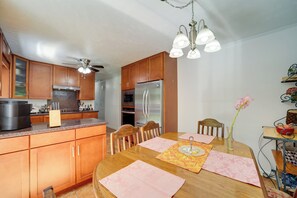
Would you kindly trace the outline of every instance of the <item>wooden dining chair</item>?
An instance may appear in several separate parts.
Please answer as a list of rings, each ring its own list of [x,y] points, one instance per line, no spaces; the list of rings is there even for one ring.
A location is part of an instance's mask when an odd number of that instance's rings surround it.
[[[116,143],[117,151],[120,152],[135,145],[139,144],[139,128],[137,127],[133,127],[132,125],[128,124],[124,125],[122,125],[118,130],[110,134],[110,139],[111,155],[114,155],[115,153],[115,141]]]
[[[144,126],[143,125],[140,129],[142,141],[145,141],[151,139],[155,137],[160,136],[160,128],[159,123],[155,123],[154,121],[151,121],[147,122]]]
[[[202,134],[214,136],[220,137],[224,138],[224,124],[217,121],[217,120],[210,118],[208,118],[201,121],[198,121],[198,134]]]

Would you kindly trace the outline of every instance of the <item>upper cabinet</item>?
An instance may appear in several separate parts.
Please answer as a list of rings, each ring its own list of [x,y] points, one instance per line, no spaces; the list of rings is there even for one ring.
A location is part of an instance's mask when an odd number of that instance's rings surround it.
[[[138,65],[137,63],[133,63],[133,64],[128,65],[124,67],[122,67],[122,90],[127,90],[134,89],[137,81],[138,75]]]
[[[151,81],[163,79],[164,75],[164,53],[160,53],[153,56],[149,57],[149,81]]]
[[[12,98],[28,98],[28,80],[29,66],[29,62],[28,60],[15,55],[13,57],[12,80]]]
[[[54,67],[53,78],[53,83],[54,85],[71,86],[79,87],[80,77],[79,73],[76,69],[72,68],[64,67],[55,65]]]
[[[164,72],[165,58],[169,55],[165,52],[160,53],[147,58],[141,60],[123,67],[122,68],[122,90],[136,89],[135,88],[136,83],[141,82],[145,82],[164,79]]]
[[[0,28],[0,98],[9,98],[10,96],[10,82],[11,78],[10,73],[12,61],[12,58],[11,51],[7,42]]]
[[[30,61],[30,66],[29,87],[29,98],[32,99],[51,99],[52,97],[52,67],[54,67],[50,64],[42,63],[38,62]]]
[[[94,100],[95,98],[95,73],[93,72],[89,73],[91,74],[81,75],[80,80],[80,85],[79,100]]]

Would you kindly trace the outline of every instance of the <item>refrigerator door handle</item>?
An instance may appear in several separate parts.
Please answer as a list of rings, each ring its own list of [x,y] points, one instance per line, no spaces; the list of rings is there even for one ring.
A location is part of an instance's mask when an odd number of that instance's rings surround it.
[[[149,93],[150,95],[149,90],[147,90],[146,101],[146,112],[148,118],[149,116]]]
[[[146,117],[145,110],[145,99],[146,91],[145,89],[143,93],[142,104],[142,111],[144,116]]]

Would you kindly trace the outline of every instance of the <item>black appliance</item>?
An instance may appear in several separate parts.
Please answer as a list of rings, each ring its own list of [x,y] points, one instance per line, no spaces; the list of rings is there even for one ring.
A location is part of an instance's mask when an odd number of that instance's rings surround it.
[[[31,126],[30,116],[30,112],[32,108],[32,104],[28,104],[28,102],[24,101],[0,101],[0,130],[3,131],[12,130],[16,130],[29,127]]]
[[[134,90],[129,90],[127,91],[123,91],[122,94],[122,106],[124,107],[131,106],[129,107],[134,107]]]

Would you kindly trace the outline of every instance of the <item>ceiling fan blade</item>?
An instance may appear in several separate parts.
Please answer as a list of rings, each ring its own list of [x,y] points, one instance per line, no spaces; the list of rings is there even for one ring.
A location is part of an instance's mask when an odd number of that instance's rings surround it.
[[[78,63],[63,63],[61,64],[67,65],[71,65],[78,66],[80,64]]]
[[[91,70],[95,72],[99,72],[100,70],[90,67],[89,66],[90,70]]]
[[[91,67],[100,68],[104,68],[104,66],[100,65],[91,65]]]
[[[70,56],[66,56],[66,57],[77,61],[80,62],[80,59],[75,57]]]

